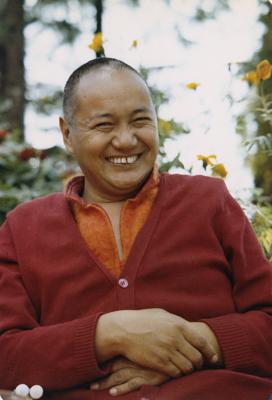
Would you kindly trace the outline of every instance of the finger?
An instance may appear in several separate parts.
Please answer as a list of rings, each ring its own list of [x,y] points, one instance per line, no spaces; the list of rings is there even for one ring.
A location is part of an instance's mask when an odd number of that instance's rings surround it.
[[[133,391],[138,390],[144,383],[144,381],[140,378],[136,377],[138,378],[133,378],[125,383],[114,387],[110,389],[109,393],[113,396],[116,396],[126,394]]]
[[[202,369],[204,361],[203,357],[200,351],[198,350],[189,343],[190,342],[185,341],[182,346],[179,347],[178,350],[186,359],[190,361],[193,366],[193,368],[198,370]]]
[[[90,389],[95,390],[101,390],[113,387],[113,386],[121,384],[127,381],[132,378],[132,373],[133,372],[128,369],[121,369],[117,371],[112,373],[107,377],[96,382],[90,385]]]
[[[214,349],[204,337],[191,330],[185,330],[184,335],[184,336],[188,342],[189,341],[194,347],[200,351],[203,356],[207,358],[207,360],[213,363],[214,363],[219,360],[216,359],[218,358]]]
[[[111,371],[114,372],[120,370],[118,369],[127,368],[137,368],[138,366],[136,364],[124,357],[119,357],[121,358],[118,358],[113,362]]]
[[[180,371],[179,376],[183,375],[187,375],[193,372],[194,368],[194,367],[191,361],[189,360],[182,354],[178,351],[175,351],[171,357],[171,360],[179,370]]]
[[[142,358],[141,361],[138,366],[156,371],[157,371],[166,375],[174,378],[180,375],[180,371],[171,361],[169,357],[169,351],[167,351],[163,349],[161,349],[160,353],[152,354],[151,358],[150,356],[147,352],[143,352]],[[136,362],[135,360],[136,364],[137,366],[137,360]]]
[[[173,363],[169,358],[167,362],[166,360],[165,362],[166,358],[163,360],[158,360],[158,362],[154,365],[152,367],[153,369],[169,376],[175,378],[181,375],[180,370],[175,363]]]

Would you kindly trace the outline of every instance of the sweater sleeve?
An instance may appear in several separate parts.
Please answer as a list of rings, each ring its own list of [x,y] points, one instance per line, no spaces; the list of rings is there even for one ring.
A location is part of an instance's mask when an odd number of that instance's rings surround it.
[[[51,390],[66,389],[80,384],[89,383],[96,378],[106,375],[109,371],[109,366],[104,369],[98,366],[95,353],[95,338],[96,324],[101,312],[71,321],[49,326],[40,326],[35,307],[24,286],[16,258],[16,254],[8,222],[5,222],[0,231],[0,365],[1,387],[8,389],[12,389],[22,382],[30,386],[38,383],[45,388]]]
[[[257,240],[254,232],[242,209],[225,188],[225,195],[224,206],[216,217],[217,232],[220,238],[225,255],[228,260],[231,269],[232,291],[233,298],[236,309],[235,313],[202,320],[208,324],[216,336],[223,354],[225,368],[262,376],[271,376],[272,372],[272,272],[272,266],[265,257]]]

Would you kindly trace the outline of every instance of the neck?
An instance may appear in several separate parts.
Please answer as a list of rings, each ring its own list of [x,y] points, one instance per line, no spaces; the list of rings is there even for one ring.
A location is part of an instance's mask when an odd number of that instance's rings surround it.
[[[128,192],[117,192],[101,193],[93,190],[92,186],[85,177],[85,181],[83,195],[83,199],[88,203],[98,203],[102,204],[111,203],[120,203],[124,202],[129,199],[135,197],[145,184],[149,178],[152,172],[141,182],[139,186]]]

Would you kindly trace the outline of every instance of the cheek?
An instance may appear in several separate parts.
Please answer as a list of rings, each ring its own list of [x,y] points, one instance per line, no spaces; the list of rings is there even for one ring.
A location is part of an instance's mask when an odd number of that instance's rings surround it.
[[[146,130],[142,132],[141,138],[142,142],[146,144],[146,145],[149,149],[154,151],[158,151],[159,143],[159,138],[158,133],[153,129],[149,129],[151,130]]]
[[[101,137],[86,137],[81,139],[81,141],[77,143],[77,146],[75,146],[75,150],[77,154],[78,157],[83,157],[81,158],[92,160],[92,158],[100,157],[100,155],[104,153],[103,152],[107,146],[107,141],[105,140]]]
[[[154,134],[150,136],[146,142],[146,143],[150,149],[153,153],[158,153],[159,147],[159,140],[157,135]]]

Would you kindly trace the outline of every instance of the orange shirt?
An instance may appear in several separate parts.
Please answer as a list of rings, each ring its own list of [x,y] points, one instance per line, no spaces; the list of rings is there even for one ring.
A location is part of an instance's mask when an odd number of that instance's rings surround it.
[[[84,188],[84,176],[79,176],[74,178],[69,182],[65,191],[66,197],[70,202],[77,223],[81,234],[88,246],[99,261],[108,268],[111,273],[117,277],[119,276],[121,272],[137,234],[144,224],[151,210],[154,201],[158,192],[159,178],[158,168],[154,168],[153,172],[148,180],[136,196],[127,200],[122,207],[120,219],[120,233],[123,252],[123,257],[121,261],[119,257],[118,249],[110,219],[106,211],[99,204],[93,203],[86,203],[81,196]]]

